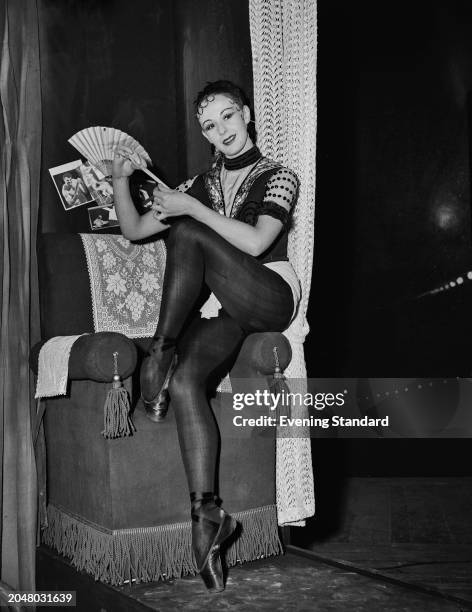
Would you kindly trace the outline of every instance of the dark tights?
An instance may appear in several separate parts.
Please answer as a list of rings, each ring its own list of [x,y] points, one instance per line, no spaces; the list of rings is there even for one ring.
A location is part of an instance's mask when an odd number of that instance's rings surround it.
[[[208,381],[216,373],[225,373],[236,357],[244,339],[250,332],[281,331],[287,327],[293,311],[293,300],[290,288],[277,273],[264,266],[253,257],[239,250],[205,225],[188,218],[173,223],[167,241],[167,258],[160,315],[156,335],[177,339],[178,364],[170,384],[171,407],[175,413],[182,456],[190,491],[214,491],[219,434],[217,425],[208,401]],[[205,286],[213,292],[222,305],[219,316],[211,319],[202,319],[196,309]]]

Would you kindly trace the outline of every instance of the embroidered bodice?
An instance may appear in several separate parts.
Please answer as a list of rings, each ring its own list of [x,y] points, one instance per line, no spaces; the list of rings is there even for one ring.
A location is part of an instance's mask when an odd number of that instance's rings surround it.
[[[195,197],[203,204],[222,214],[254,226],[261,215],[269,215],[281,221],[284,228],[268,249],[257,258],[264,262],[287,260],[287,239],[292,209],[297,200],[299,181],[294,172],[278,163],[260,155],[256,162],[251,163],[247,171],[247,167],[233,171],[224,168],[224,157],[219,157],[209,171],[182,183],[177,189]],[[237,172],[235,189],[226,182],[233,172]],[[228,195],[233,198],[229,201]]]

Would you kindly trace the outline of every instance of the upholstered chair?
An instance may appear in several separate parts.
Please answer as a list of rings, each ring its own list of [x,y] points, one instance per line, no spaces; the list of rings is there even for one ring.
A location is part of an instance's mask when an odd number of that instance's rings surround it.
[[[139,365],[149,338],[131,337],[111,324],[110,330],[97,325],[98,296],[93,294],[90,253],[86,256],[84,236],[76,234],[45,234],[39,239],[39,253],[42,342],[31,351],[31,366],[37,373],[40,348],[53,337],[81,335],[71,347],[68,371],[69,380],[66,395],[41,400],[43,408],[47,455],[47,513],[42,526],[42,542],[68,557],[77,569],[86,571],[99,580],[117,585],[129,580],[149,581],[195,573],[196,568],[191,549],[191,540],[188,491],[181,459],[172,405],[164,422],[154,423],[147,419],[139,401]],[[291,359],[290,345],[280,333],[252,334],[245,341],[229,376],[211,401],[220,428],[222,440],[219,473],[219,495],[225,506],[240,522],[240,531],[226,552],[229,565],[280,553],[275,500],[275,430],[271,428],[234,428],[231,380],[237,387],[243,379],[266,389],[274,372],[274,346],[283,369]],[[114,352],[118,354],[117,369],[130,398],[130,415],[135,429],[124,437],[106,438],[102,435],[105,403],[115,374]],[[127,259],[118,261],[125,244],[120,236],[109,235],[97,259],[109,251],[107,263],[110,276],[117,273],[111,264],[127,266],[130,275],[136,251],[127,249]],[[89,235],[88,240],[96,243],[99,238]],[[156,272],[162,279],[162,269]]]

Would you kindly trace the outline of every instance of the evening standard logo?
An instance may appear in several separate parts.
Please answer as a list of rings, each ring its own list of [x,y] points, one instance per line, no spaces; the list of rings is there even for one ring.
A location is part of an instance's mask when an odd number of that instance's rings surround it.
[[[233,418],[233,425],[237,427],[285,427],[289,428],[298,427],[302,428],[311,427],[318,427],[323,429],[327,429],[331,427],[389,427],[389,415],[382,418],[361,417],[359,418],[346,417],[335,415],[330,417],[320,418],[313,415],[306,417],[291,417],[287,415],[282,415],[275,417],[264,415],[257,417],[245,417],[242,415],[235,415]]]

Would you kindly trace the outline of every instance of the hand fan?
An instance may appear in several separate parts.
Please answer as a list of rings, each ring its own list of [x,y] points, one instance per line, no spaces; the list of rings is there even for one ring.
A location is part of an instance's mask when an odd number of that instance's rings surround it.
[[[127,147],[144,159],[148,163],[152,163],[149,155],[139,142],[129,135],[122,131],[111,127],[95,126],[81,130],[74,135],[67,141],[73,146],[95,167],[106,176],[112,175],[112,163],[116,148],[123,146]],[[160,179],[145,167],[139,168],[159,183],[167,187]]]

